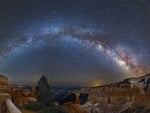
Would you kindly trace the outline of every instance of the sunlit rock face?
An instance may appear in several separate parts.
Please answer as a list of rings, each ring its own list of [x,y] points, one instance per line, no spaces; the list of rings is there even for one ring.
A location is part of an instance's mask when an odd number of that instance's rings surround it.
[[[8,78],[6,76],[2,75],[0,75],[0,86],[7,86],[8,84]]]

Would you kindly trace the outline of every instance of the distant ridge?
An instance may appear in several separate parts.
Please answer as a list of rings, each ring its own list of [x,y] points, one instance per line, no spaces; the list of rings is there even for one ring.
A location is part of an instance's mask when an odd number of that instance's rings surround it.
[[[143,81],[143,85],[145,83],[146,84],[150,84],[150,73],[146,74],[142,76],[138,77],[133,77],[127,78],[121,81],[117,82],[104,85],[100,86],[93,87],[93,88],[102,87],[107,87],[119,84],[130,84],[131,79],[132,80],[136,80],[140,83],[141,82],[142,83]]]

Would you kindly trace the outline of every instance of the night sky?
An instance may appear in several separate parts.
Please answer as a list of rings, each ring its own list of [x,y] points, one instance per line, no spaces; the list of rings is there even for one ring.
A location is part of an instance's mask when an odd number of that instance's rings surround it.
[[[55,85],[60,85],[87,86],[91,86],[97,83],[106,84],[121,80],[128,77],[134,77],[146,74],[150,72],[150,0],[0,0],[0,74],[6,75],[11,83],[22,84],[33,84],[39,79],[41,75],[45,74],[49,80],[50,84]]]

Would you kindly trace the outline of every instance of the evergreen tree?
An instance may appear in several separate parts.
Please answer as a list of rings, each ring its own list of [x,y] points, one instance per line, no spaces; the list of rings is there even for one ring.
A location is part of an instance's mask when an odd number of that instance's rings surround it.
[[[50,106],[48,105],[53,106],[54,105],[53,94],[51,87],[48,83],[47,79],[44,74],[39,80],[37,84],[37,101],[40,102],[46,106]]]

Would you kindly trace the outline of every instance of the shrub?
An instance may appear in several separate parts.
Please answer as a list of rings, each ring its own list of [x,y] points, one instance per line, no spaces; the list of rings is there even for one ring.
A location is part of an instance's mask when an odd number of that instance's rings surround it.
[[[147,109],[147,111],[146,109],[144,113],[150,113],[150,109]]]
[[[38,102],[30,102],[30,103],[25,105],[24,107],[29,110],[37,111],[45,107],[44,106],[42,103]]]
[[[45,108],[42,112],[39,113],[68,113],[61,108],[62,107],[58,107],[54,106],[56,107],[49,107]]]
[[[139,113],[140,113],[144,110],[144,106],[137,106],[134,110],[134,112]]]

